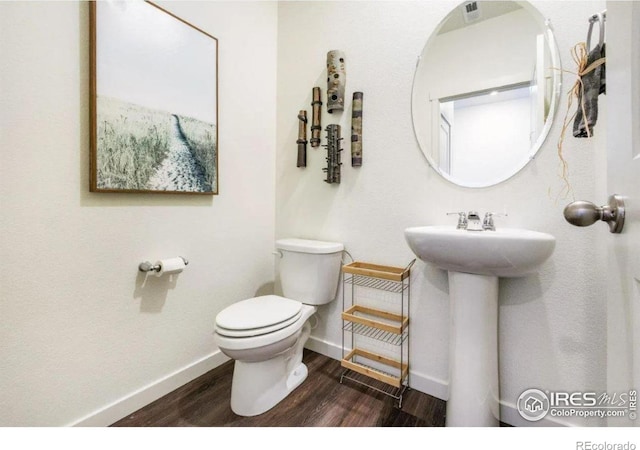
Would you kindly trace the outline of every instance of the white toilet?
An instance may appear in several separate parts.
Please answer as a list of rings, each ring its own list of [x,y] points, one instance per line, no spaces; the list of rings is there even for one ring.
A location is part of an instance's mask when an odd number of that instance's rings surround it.
[[[334,300],[338,286],[343,248],[343,244],[339,243],[299,239],[284,239],[276,241],[276,248],[281,256],[280,265],[280,278],[284,297],[269,295],[244,300],[227,307],[216,316],[215,342],[223,353],[235,360],[231,397],[231,408],[237,414],[243,416],[253,416],[266,412],[277,404],[306,379],[308,371],[302,361],[303,347],[310,334],[311,327],[307,320],[316,312],[318,305],[326,304]]]

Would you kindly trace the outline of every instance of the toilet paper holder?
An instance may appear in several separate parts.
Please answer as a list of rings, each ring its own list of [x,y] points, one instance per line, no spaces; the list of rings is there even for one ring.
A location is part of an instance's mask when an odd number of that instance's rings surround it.
[[[161,270],[161,266],[158,264],[152,264],[152,263],[148,261],[144,261],[139,264],[138,268],[140,272],[158,272]],[[185,266],[189,264],[188,260],[182,256],[178,256],[184,261]]]

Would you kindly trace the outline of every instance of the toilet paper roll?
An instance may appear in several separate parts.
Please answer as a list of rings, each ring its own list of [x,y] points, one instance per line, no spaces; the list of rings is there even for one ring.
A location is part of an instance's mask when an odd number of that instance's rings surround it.
[[[180,257],[176,257],[174,258],[164,259],[156,262],[156,265],[160,266],[160,270],[154,274],[158,277],[160,277],[166,274],[176,274],[182,272],[185,267],[185,261]]]

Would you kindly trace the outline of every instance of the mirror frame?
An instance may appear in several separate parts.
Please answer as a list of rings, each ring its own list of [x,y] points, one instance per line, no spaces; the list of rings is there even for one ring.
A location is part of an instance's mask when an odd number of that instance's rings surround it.
[[[544,34],[551,59],[551,67],[553,75],[552,84],[551,102],[548,115],[540,134],[528,152],[528,156],[507,175],[498,177],[494,181],[487,183],[464,182],[441,170],[430,155],[435,140],[433,126],[430,127],[428,142],[423,142],[418,131],[418,126],[430,126],[418,123],[417,118],[419,108],[416,96],[416,84],[423,56],[433,44],[433,40],[451,13],[464,4],[464,2],[458,4],[444,16],[430,34],[418,58],[412,84],[411,105],[412,124],[416,142],[431,168],[443,178],[455,185],[468,188],[483,188],[497,185],[510,179],[522,171],[536,156],[548,136],[557,112],[562,85],[562,68],[558,46],[553,31],[550,19],[546,18],[537,8],[527,1],[513,1],[532,15],[533,19],[539,22],[540,27]],[[422,108],[428,108],[431,106],[427,105]]]

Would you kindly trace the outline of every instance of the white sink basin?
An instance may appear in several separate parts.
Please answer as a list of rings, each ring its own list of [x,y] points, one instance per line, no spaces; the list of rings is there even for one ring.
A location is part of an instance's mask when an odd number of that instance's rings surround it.
[[[410,248],[419,259],[448,271],[450,303],[449,397],[447,403],[446,426],[500,426],[498,347],[498,301],[499,277],[519,277],[535,271],[554,252],[555,238],[548,234],[528,230],[503,228],[495,231],[478,231],[458,230],[451,226],[424,226],[405,229],[405,236]]]
[[[420,226],[405,229],[405,237],[408,244],[417,257],[438,267],[450,271],[502,277],[519,277],[533,272],[551,256],[555,246],[555,238],[550,234],[521,229],[500,228],[495,231],[476,231],[460,230],[450,226]]]

